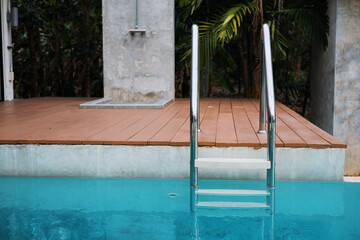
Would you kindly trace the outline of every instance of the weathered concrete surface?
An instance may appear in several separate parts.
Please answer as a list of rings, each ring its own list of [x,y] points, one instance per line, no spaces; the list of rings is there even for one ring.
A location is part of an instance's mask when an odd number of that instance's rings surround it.
[[[335,39],[333,31],[330,33],[329,46],[326,52],[320,53],[318,58],[313,65],[316,69],[312,83],[314,87],[312,97],[312,121],[322,128],[348,144],[348,148],[346,152],[345,169],[345,174],[360,174],[360,71],[360,0],[331,0],[329,3],[329,14],[332,26],[336,26]],[[334,14],[334,7],[337,7]]]
[[[162,109],[172,102],[172,99],[161,99],[157,101],[153,102],[126,102],[120,103],[122,102],[117,102],[110,98],[102,98],[96,100],[80,104],[80,109],[120,109],[118,108],[125,109],[123,108],[132,109]]]
[[[135,146],[125,145],[121,146],[101,145],[0,145],[0,176],[24,176],[47,177],[83,177],[120,178],[150,178],[189,179],[189,147],[161,146]],[[298,148],[276,148],[276,180],[342,181],[345,150],[332,148],[324,149]],[[266,158],[266,148],[257,149],[242,147],[219,148],[213,147],[200,147],[199,152],[199,157]],[[209,169],[199,169],[199,179],[242,179],[257,180],[266,178],[266,170]]]
[[[334,135],[348,144],[348,150],[346,154],[345,173],[350,174],[360,173],[360,0],[342,0],[338,2],[336,49],[336,63],[335,94],[334,123]]]
[[[144,102],[153,103],[161,99],[174,99],[175,57],[175,52],[174,43],[175,39],[174,32],[174,0],[166,0],[139,1],[139,28],[146,30],[145,34],[137,33],[132,34],[128,31],[135,28],[136,10],[136,1],[132,0],[103,0],[103,46],[104,68],[104,98],[113,98],[115,102]]]

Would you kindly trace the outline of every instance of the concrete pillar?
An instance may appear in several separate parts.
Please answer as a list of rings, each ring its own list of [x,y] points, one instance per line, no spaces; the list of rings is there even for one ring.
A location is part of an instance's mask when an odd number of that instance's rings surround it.
[[[1,0],[1,34],[2,52],[3,70],[4,92],[4,100],[10,101],[13,100],[14,96],[13,85],[13,79],[9,78],[9,72],[13,72],[12,65],[12,49],[8,49],[8,46],[11,46],[12,42],[11,37],[11,24],[7,22],[7,12],[10,12],[10,1],[5,0]]]
[[[312,115],[311,120],[316,124],[325,130],[348,144],[348,148],[346,152],[345,167],[345,174],[360,174],[360,0],[329,0],[330,32],[329,45],[326,51],[321,51],[319,47],[313,53],[314,57],[312,77]]]
[[[147,103],[151,104],[161,101],[173,101],[175,92],[174,89],[175,79],[174,14],[174,0],[138,0],[138,28],[145,31],[141,32],[130,33],[130,29],[135,29],[136,13],[136,0],[103,0],[103,46],[104,68],[104,98],[112,98],[112,103]]]

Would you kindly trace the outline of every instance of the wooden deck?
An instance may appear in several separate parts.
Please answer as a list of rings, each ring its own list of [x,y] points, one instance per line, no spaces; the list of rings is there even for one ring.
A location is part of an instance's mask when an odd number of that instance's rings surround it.
[[[79,104],[92,100],[88,98],[34,98],[36,99],[17,100],[10,102],[0,102],[0,144],[92,144],[135,145],[167,145],[182,146],[189,145],[189,128],[190,124],[189,115],[189,99],[178,99],[162,110],[137,109],[79,109]],[[200,109],[201,132],[199,136],[199,146],[216,146],[223,147],[236,146],[259,147],[266,146],[267,139],[265,134],[257,134],[259,114],[258,99],[202,99]],[[277,132],[276,143],[277,147],[284,147],[337,148],[346,148],[346,144],[328,134],[279,102],[277,104]]]

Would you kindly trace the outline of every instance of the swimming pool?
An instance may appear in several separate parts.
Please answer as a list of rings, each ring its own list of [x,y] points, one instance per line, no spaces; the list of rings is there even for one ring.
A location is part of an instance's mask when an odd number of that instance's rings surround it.
[[[275,239],[360,239],[360,183],[320,182],[277,182],[276,199],[276,212],[272,229],[270,216],[263,210],[212,210],[200,209],[193,215],[189,210],[189,180],[125,179],[73,179],[51,178],[22,178],[2,177],[0,181],[0,239],[147,239],[269,239],[272,233]],[[203,180],[198,183],[203,188],[235,188],[264,189],[264,181],[233,181]]]

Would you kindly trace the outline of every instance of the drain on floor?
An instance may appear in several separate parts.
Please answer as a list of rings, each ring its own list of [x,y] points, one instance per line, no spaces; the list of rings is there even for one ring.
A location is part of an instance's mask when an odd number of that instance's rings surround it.
[[[172,198],[175,198],[179,196],[179,194],[175,193],[169,193],[168,196]]]

